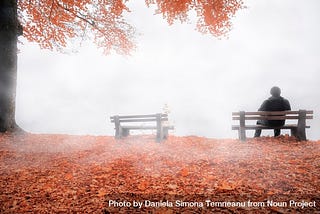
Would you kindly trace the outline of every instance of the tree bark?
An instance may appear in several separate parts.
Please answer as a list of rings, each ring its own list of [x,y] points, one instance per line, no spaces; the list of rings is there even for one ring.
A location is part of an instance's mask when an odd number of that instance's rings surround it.
[[[15,105],[16,91],[17,69],[17,40],[19,28],[21,29],[17,17],[17,0],[1,0],[0,3],[0,132],[14,131],[20,128],[16,125],[15,116]]]

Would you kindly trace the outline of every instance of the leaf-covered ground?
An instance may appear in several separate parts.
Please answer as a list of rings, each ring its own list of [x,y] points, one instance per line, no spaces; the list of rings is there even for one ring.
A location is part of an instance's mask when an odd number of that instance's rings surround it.
[[[161,143],[156,143],[153,136],[133,136],[117,141],[112,137],[104,136],[81,136],[24,134],[20,135],[2,134],[0,138],[0,213],[126,213],[130,212],[143,213],[211,213],[320,213],[320,141],[299,142],[287,136],[272,138],[266,137],[249,140],[245,143],[229,139],[218,140],[192,136],[188,137],[180,137],[170,136],[168,140]],[[141,209],[137,203],[141,203]]]

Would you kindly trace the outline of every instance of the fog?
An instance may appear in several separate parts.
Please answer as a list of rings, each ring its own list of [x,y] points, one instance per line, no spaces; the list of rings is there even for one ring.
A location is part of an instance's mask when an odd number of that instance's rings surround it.
[[[102,51],[89,44],[84,44],[75,54],[61,54],[39,49],[37,45],[28,43],[19,46],[17,101],[16,118],[18,123],[23,129],[35,133],[54,133],[108,135],[114,135],[114,127],[108,117],[118,114],[147,114],[161,112],[166,103],[170,108],[169,121],[175,126],[174,135],[194,135],[217,138],[237,138],[237,132],[231,130],[231,112],[240,110],[251,111],[257,110],[263,101],[270,96],[269,91],[272,86],[277,85],[282,89],[282,95],[290,101],[293,110],[303,109],[314,110],[314,119],[307,122],[311,127],[307,132],[308,139],[320,139],[318,111],[320,104],[320,87],[319,83],[320,71],[320,24],[320,1],[310,0],[303,2],[295,0],[266,0],[260,1],[248,0],[244,2],[248,8],[237,13],[233,20],[233,28],[227,38],[218,39],[211,36],[197,33],[192,16],[189,24],[176,23],[170,27],[160,15],[154,15],[154,10],[146,8],[143,2],[136,1],[129,4],[132,13],[128,15],[128,20],[137,30],[137,50],[130,56],[121,56],[114,54],[106,56],[101,54]],[[262,135],[273,134],[266,131]]]

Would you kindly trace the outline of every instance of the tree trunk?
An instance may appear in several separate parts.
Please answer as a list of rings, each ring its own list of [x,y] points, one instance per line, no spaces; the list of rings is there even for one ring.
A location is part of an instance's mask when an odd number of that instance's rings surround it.
[[[17,17],[17,0],[1,0],[0,3],[0,132],[10,131],[14,131],[18,129],[15,120],[15,103],[16,91],[17,69],[17,39],[18,35],[19,23]]]

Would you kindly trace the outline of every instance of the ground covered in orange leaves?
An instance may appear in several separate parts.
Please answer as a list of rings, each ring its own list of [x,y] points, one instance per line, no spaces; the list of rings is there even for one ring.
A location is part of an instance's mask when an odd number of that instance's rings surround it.
[[[117,141],[112,137],[104,136],[80,136],[24,134],[20,135],[0,134],[0,213],[126,213],[130,212],[147,213],[207,213],[211,212],[228,213],[305,213],[320,213],[320,141],[297,142],[295,139],[285,136],[274,138],[265,137],[257,139],[251,139],[244,143],[237,140],[219,139],[210,139],[192,136],[188,137],[180,137],[170,136],[168,140],[161,143],[156,143],[153,136],[133,136]]]

